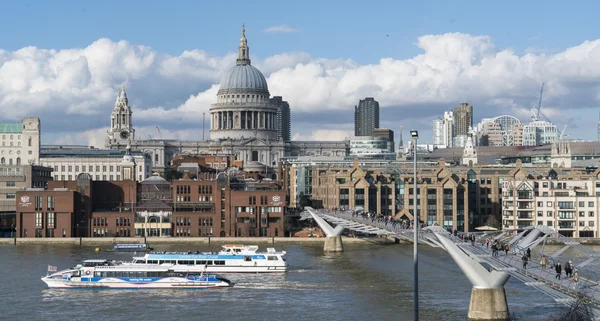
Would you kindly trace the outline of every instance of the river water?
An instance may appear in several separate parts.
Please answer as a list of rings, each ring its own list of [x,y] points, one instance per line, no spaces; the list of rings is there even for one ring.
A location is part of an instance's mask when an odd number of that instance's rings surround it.
[[[94,252],[94,247],[83,247],[67,245],[38,245],[0,246],[0,320],[412,320],[413,311],[412,296],[412,245],[387,245],[345,244],[345,252],[336,254],[323,254],[322,245],[300,245],[288,244],[276,246],[288,252],[289,272],[277,275],[224,275],[236,283],[234,287],[225,289],[193,290],[61,290],[47,289],[40,277],[45,274],[48,265],[55,265],[60,269],[72,266],[85,259],[99,258],[129,260],[131,253]],[[420,320],[466,320],[471,288],[470,283],[444,250],[421,246],[419,259]],[[509,308],[519,320],[546,320],[564,309],[546,296],[511,278],[506,286]],[[155,245],[156,250],[184,250],[217,251],[218,245],[175,245]]]

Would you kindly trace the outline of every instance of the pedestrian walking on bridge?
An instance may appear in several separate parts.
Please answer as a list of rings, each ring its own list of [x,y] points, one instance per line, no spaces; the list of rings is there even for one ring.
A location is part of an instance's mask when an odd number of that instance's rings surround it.
[[[559,280],[561,279],[562,268],[560,263],[556,263],[555,269],[556,273],[556,274],[555,278]]]
[[[522,257],[523,265],[523,269],[526,269],[527,268],[528,260],[529,260],[528,256],[524,253]]]
[[[543,254],[540,262],[540,264],[543,270],[547,269],[546,268],[546,256],[544,255]]]

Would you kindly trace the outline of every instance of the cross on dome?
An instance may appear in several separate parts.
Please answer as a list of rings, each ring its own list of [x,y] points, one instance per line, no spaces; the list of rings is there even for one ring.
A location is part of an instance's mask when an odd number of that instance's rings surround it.
[[[238,57],[236,61],[236,64],[241,65],[250,65],[251,63],[249,56],[249,48],[247,44],[247,40],[245,34],[245,26],[246,25],[242,24],[242,35],[240,39],[240,44],[238,48]]]

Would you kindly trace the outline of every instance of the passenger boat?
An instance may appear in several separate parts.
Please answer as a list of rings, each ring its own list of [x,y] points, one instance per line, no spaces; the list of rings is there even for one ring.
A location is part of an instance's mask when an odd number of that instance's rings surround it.
[[[134,256],[131,264],[138,265],[167,265],[172,266],[173,271],[179,272],[186,271],[192,271],[196,272],[200,271],[224,273],[268,273],[283,272],[287,271],[288,265],[285,251],[278,252],[273,248],[268,248],[266,252],[258,252],[258,246],[254,245],[250,246],[233,244],[235,245],[224,245],[221,251],[217,253],[209,252],[152,252],[148,253],[143,256]]]
[[[148,245],[144,243],[142,244],[114,244],[112,249],[108,249],[107,251],[123,252],[138,252],[151,251],[154,249],[149,247],[148,246]]]
[[[227,279],[215,274],[206,274],[202,271],[198,272],[181,270],[175,271],[172,264],[152,265],[135,265],[105,260],[86,260],[74,267],[59,271],[54,266],[49,266],[47,276],[40,278],[51,288],[68,288],[79,289],[83,288],[98,289],[106,288],[111,289],[198,289],[224,287],[229,287],[233,284]]]

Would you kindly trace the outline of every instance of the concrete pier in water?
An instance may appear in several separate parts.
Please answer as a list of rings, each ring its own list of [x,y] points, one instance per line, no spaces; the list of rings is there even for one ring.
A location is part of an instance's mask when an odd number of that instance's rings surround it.
[[[434,232],[441,245],[443,246],[473,285],[470,302],[467,321],[509,321],[510,319],[508,306],[506,298],[504,286],[510,276],[507,272],[494,270],[489,271],[484,267],[474,258],[466,254],[452,241],[442,234]]]
[[[310,207],[305,207],[306,210],[312,217],[322,230],[326,236],[324,247],[325,252],[343,252],[343,246],[342,239],[341,235],[344,229],[344,226],[339,225],[334,228],[330,225],[314,211],[314,209]]]

